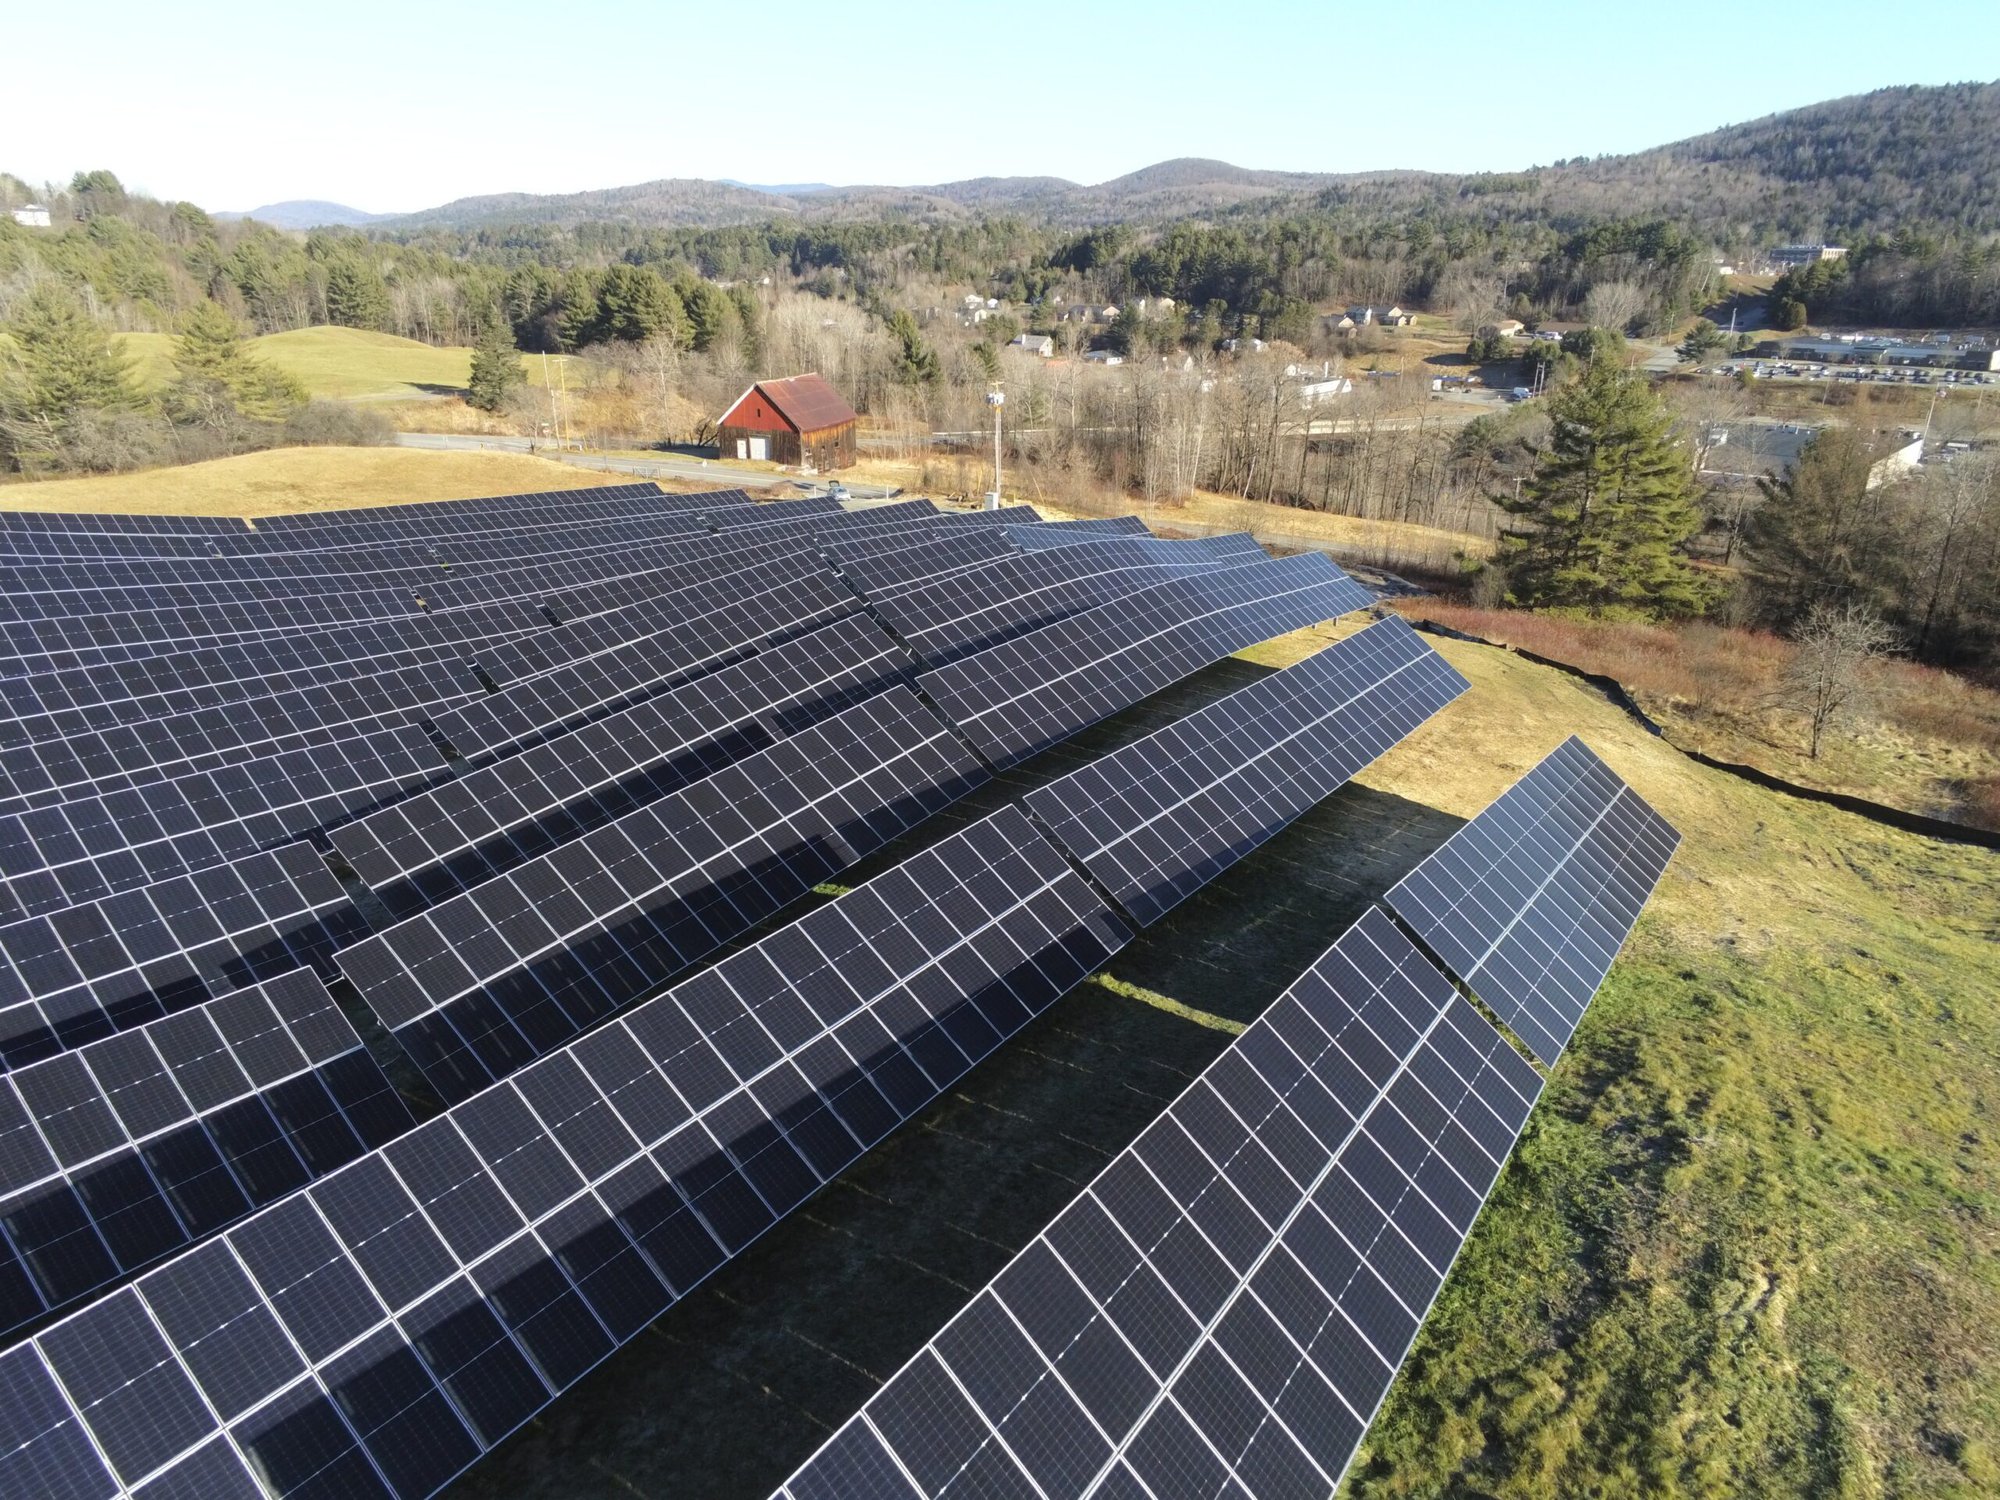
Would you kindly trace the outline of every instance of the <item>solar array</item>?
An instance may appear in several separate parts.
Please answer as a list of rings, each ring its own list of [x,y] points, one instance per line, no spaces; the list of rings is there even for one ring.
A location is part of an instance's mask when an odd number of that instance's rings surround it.
[[[431,1494],[1075,984],[1127,939],[1119,922],[1017,810],[978,823],[396,1141],[251,1217],[0,1356],[0,1492],[78,1497],[156,1495],[414,1496]]]
[[[1146,924],[1295,819],[1469,688],[1464,679],[1399,618],[1391,617],[1165,727],[1157,732],[1029,794],[1027,805],[1127,911]]]
[[[1028,508],[950,516],[919,500],[852,513],[826,502],[755,506],[739,493],[671,497],[641,487],[234,523],[0,522],[0,1013],[0,1327],[47,1326],[0,1355],[0,1493],[173,1496],[429,1494],[1089,974],[1129,933],[1067,854],[1010,805],[690,977],[674,980],[1024,754],[1254,641],[1370,602],[1322,556],[1271,562],[1246,537],[1158,543],[1135,522],[1045,527]],[[354,1016],[371,1010],[446,1107],[418,1126],[320,980],[334,977]]]
[[[1035,1494],[1054,1496],[1330,1495],[1340,1478],[1540,1092],[1541,1079],[1378,909],[1369,911],[785,1485],[785,1500]]]
[[[1371,603],[1372,595],[1318,552],[1230,568],[1153,585],[1118,601],[1081,612],[918,677],[919,685],[971,739],[982,755],[995,766],[1010,765],[1228,655],[1279,634],[1338,616]]]
[[[300,970],[25,1067],[0,1080],[0,1330],[11,1329],[120,1278],[388,1142],[414,1124],[408,1110],[314,974]]]
[[[632,1001],[982,781],[986,773],[958,738],[905,688],[893,687],[828,719],[340,952],[340,967],[446,1099],[463,1098]]]
[[[781,1488],[774,1500],[928,1500],[984,1494],[1060,1497],[1326,1496],[1336,1489],[1540,1095],[1542,1077],[1382,908],[1371,908]],[[1483,999],[1538,1026],[1554,993],[1574,1003],[1561,1013],[1566,1040],[1670,856],[1678,836],[1573,737],[1400,883],[1388,901]],[[1166,862],[1111,857],[1166,803],[1178,810],[1207,793],[1201,779],[1231,758],[1203,752],[1233,735],[1239,757],[1286,736],[1310,693],[1278,689],[1291,667],[1029,797],[1055,833],[1136,913],[1160,910],[1152,874]],[[1429,649],[1380,624],[1306,662],[1329,679]],[[1559,979],[1528,990],[1506,988],[1522,964],[1495,965],[1494,955],[1527,952]],[[1464,685],[1435,675],[1403,686],[1417,704]],[[1134,804],[1131,787],[1149,764],[1159,785]],[[1241,700],[1263,688],[1277,696],[1253,716]],[[1362,746],[1374,731],[1373,714],[1348,728]],[[1546,1032],[1516,1028],[1529,1045]]]
[[[1394,887],[1385,899],[1393,911],[1547,1064],[1554,1065],[1678,846],[1679,834],[1573,735]]]
[[[360,913],[314,848],[300,843],[0,927],[0,1062],[11,1068],[303,966],[331,974],[331,954],[366,931]]]

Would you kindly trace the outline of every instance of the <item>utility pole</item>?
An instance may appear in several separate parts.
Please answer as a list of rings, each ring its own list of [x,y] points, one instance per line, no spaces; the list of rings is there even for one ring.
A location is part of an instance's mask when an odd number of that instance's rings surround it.
[[[560,450],[560,441],[559,418],[556,406],[555,388],[551,378],[547,350],[542,350],[541,358],[545,390],[549,399],[551,410],[550,435]]]
[[[1001,504],[1002,458],[1002,412],[1005,398],[1003,392],[994,389],[987,394],[986,401],[993,411],[994,428],[993,487],[986,497],[986,510],[998,510]]]

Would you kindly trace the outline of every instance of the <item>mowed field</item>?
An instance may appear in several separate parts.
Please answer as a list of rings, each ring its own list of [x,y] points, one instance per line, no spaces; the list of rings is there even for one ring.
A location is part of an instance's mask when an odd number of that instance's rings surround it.
[[[471,348],[434,346],[388,334],[341,327],[321,326],[261,336],[245,341],[249,350],[275,367],[298,378],[312,396],[349,399],[406,399],[458,393],[466,388],[470,375]],[[159,390],[174,378],[172,334],[132,333],[118,336],[119,350],[132,362],[135,381],[143,391]],[[549,380],[577,384],[580,378],[572,356],[551,356],[547,362]],[[522,355],[523,368],[531,385],[544,384],[543,357]],[[572,368],[564,374],[557,369],[567,362]]]
[[[161,514],[259,516],[304,511],[585,488],[630,481],[630,475],[599,472],[525,454],[434,451],[392,447],[328,447],[274,449],[201,463],[125,474],[44,481],[0,487],[0,509]]]
[[[1678,826],[1686,842],[1552,1082],[1346,1486],[1352,1497],[1968,1496],[2000,1493],[2000,966],[2000,855],[1894,831],[1693,765],[1573,678],[1488,647],[1438,642],[1474,689],[1339,793],[1160,922],[935,1105],[678,1306],[455,1487],[459,1500],[554,1500],[589,1494],[728,1500],[766,1495],[1024,1244],[1367,905],[1569,733],[1578,732]],[[1012,772],[847,878],[863,879],[969,819],[1340,634],[1337,630],[1296,635],[1219,666]]]

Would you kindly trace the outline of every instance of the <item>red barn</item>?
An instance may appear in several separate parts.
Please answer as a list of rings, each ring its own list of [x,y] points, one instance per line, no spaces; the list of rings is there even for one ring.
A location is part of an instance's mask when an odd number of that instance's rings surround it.
[[[719,455],[723,459],[765,460],[823,471],[844,468],[855,463],[857,414],[819,374],[811,373],[788,378],[756,382],[741,397],[717,423]]]

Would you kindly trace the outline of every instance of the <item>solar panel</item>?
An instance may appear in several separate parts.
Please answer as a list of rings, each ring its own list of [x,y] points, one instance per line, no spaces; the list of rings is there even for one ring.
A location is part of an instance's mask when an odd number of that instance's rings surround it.
[[[1392,911],[1547,1064],[1556,1062],[1677,847],[1680,835],[1573,735],[1398,883],[1385,898]]]
[[[1404,621],[1392,616],[1028,794],[1026,804],[1140,924],[1149,924],[1320,801],[1470,686]]]
[[[383,630],[357,631],[336,629],[307,636],[233,644],[161,655],[139,661],[74,668],[66,671],[0,680],[0,744],[9,747],[83,735],[213,707],[347,683],[394,683],[400,674],[415,673],[424,691],[439,666],[475,687],[467,661],[474,647],[500,648],[509,640],[537,633],[552,634],[548,619],[525,610],[486,612],[490,633],[470,641],[434,640],[425,620],[414,620]]]
[[[288,513],[255,519],[255,531],[275,535],[374,524],[388,525],[426,517],[448,522],[460,521],[468,514],[474,515],[557,509],[575,502],[661,501],[670,507],[697,509],[710,497],[704,494],[669,495],[653,480],[637,480],[630,483],[503,496],[417,502]]]
[[[805,633],[857,610],[851,594],[825,569],[800,570],[781,560],[766,568],[730,575],[708,591],[691,592],[683,602],[682,617],[645,636],[623,641],[576,661],[515,682],[505,690],[436,715],[435,724],[443,739],[468,760],[479,760],[534,743],[562,729],[608,713],[629,702],[672,687],[741,656],[759,642]]]
[[[908,675],[908,656],[867,618],[853,615],[523,752],[479,766],[429,792],[404,799],[332,833],[331,843],[359,876],[399,915],[504,871],[841,710]]]
[[[1029,550],[1070,545],[1079,542],[1117,536],[1144,536],[1149,533],[1146,524],[1138,516],[1128,515],[1119,517],[1078,519],[1052,522],[1035,521],[1025,524],[1008,525],[1007,532],[1009,540],[1019,547]]]
[[[309,845],[295,844],[71,908],[0,927],[0,1065],[17,1067],[305,965],[331,974],[330,954],[366,929],[344,891]]]
[[[1160,582],[1222,566],[1199,551],[1179,551],[1187,544],[1108,541],[1096,546],[1055,549],[1004,558],[980,568],[877,592],[870,597],[870,607],[924,662],[937,667]]]
[[[297,970],[0,1077],[0,1331],[9,1330],[109,1284],[388,1142],[415,1122],[315,975]]]
[[[0,750],[0,812],[18,811],[220,767],[236,760],[405,725],[483,694],[477,678],[461,667],[434,664],[340,682],[311,685],[259,698],[182,711],[165,717]]]
[[[884,537],[858,539],[832,538],[822,544],[827,557],[857,590],[866,595],[922,579],[939,577],[1013,555],[998,528],[982,530],[960,530],[945,535],[929,534],[912,538],[900,532]]]
[[[0,923],[76,905],[301,840],[449,775],[449,764],[422,728],[407,727],[341,737],[332,742],[226,764],[221,767],[0,816]]]
[[[1062,550],[1085,550],[1104,545],[1183,559],[1204,556],[1218,563],[1255,562],[1271,555],[1247,532],[1179,539],[1115,534],[1084,534],[1071,536],[1060,544]],[[1032,538],[1038,528],[1007,527],[1004,533],[1024,551],[1053,550],[1047,547],[1038,547]],[[1023,531],[1029,534],[1030,540],[1020,541]]]
[[[1379,911],[1372,909],[783,1486],[781,1500],[903,1500],[961,1494],[1132,1497],[1329,1495],[1336,1487],[1540,1092],[1541,1080]]]
[[[1019,812],[1009,807],[428,1124],[239,1224],[0,1356],[0,1490],[56,1496],[238,1496],[424,1496],[442,1486],[1082,978],[1129,935]]]
[[[1364,607],[1374,596],[1316,552],[1172,580],[1021,636],[919,677],[918,682],[995,767],[1011,764],[1209,664],[1265,639]]]
[[[905,687],[891,687],[881,694],[340,952],[336,962],[445,1098],[457,1100],[564,1042],[615,1009],[629,1004],[986,778],[974,757]]]

